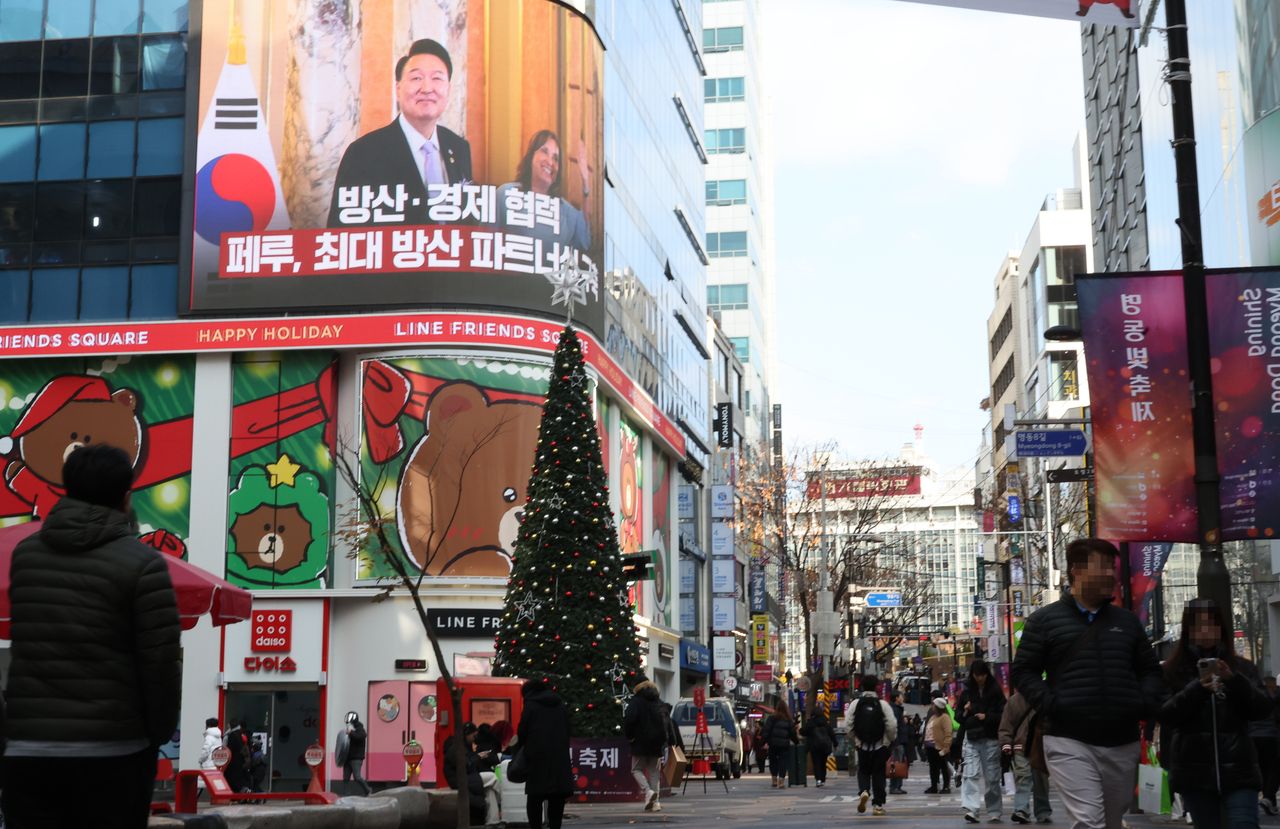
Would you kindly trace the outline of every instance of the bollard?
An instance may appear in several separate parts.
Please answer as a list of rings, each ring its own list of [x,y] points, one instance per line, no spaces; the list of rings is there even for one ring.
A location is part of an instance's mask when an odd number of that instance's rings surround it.
[[[403,747],[402,755],[408,767],[406,786],[420,786],[419,775],[419,768],[424,752],[422,745],[412,739]]]
[[[311,780],[306,790],[309,793],[321,793],[326,790],[320,778],[322,765],[325,759],[325,749],[319,745],[312,745],[305,750],[304,757],[305,761],[311,768]]]

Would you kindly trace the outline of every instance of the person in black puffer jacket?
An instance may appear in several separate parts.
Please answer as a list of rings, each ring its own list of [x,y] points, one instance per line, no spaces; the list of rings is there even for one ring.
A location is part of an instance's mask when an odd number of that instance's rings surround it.
[[[137,528],[130,516],[133,469],[130,456],[120,449],[99,444],[79,447],[69,455],[62,472],[66,495],[52,507],[38,532],[20,542],[13,552],[10,575],[12,661],[7,684],[8,717],[5,729],[8,742],[3,762],[5,784],[0,805],[9,826],[74,825],[84,820],[85,803],[112,826],[146,826],[157,765],[158,748],[175,736],[181,697],[180,616],[164,555],[137,540]],[[67,785],[75,786],[76,796],[67,797]]]
[[[784,699],[778,703],[773,714],[766,718],[761,728],[761,735],[768,746],[769,761],[772,778],[772,787],[786,788],[787,784],[788,753],[791,745],[800,743],[799,737],[794,720]]]
[[[524,707],[517,730],[517,750],[524,756],[527,778],[525,784],[527,815],[531,829],[542,829],[545,803],[548,829],[561,829],[566,799],[574,793],[574,778],[570,756],[570,715],[566,704],[548,683],[530,679],[521,688]]]
[[[468,800],[472,825],[483,825],[487,822],[497,822],[500,805],[496,788],[497,778],[491,771],[501,760],[494,755],[484,756],[477,752],[474,741],[478,730],[473,722],[465,722],[462,730],[466,768]],[[445,780],[456,791],[458,787],[454,749],[456,735],[451,735],[443,742],[442,753]]]
[[[633,688],[634,695],[624,711],[624,734],[631,742],[632,772],[639,785],[645,801],[645,811],[663,811],[658,801],[661,786],[660,763],[664,750],[670,739],[672,728],[668,714],[668,708],[661,699],[656,685],[646,679]]]
[[[1003,690],[991,674],[987,662],[976,658],[969,666],[970,676],[965,682],[957,703],[964,728],[962,798],[966,821],[978,823],[978,811],[982,805],[978,782],[981,777],[985,783],[985,806],[992,821],[998,820],[1002,813],[1002,786],[1001,755],[998,737],[1006,701]]]
[[[1250,722],[1270,715],[1273,706],[1252,663],[1234,654],[1231,637],[1214,602],[1198,598],[1188,603],[1182,618],[1182,634],[1177,648],[1164,666],[1168,697],[1160,710],[1159,722],[1173,731],[1164,765],[1168,768],[1170,791],[1181,794],[1196,828],[1217,829],[1224,809],[1231,828],[1258,827],[1258,793],[1263,786],[1256,751],[1249,735]],[[1205,667],[1211,672],[1202,678],[1198,661],[1211,658],[1217,661]]]
[[[1139,758],[1139,721],[1152,719],[1161,702],[1163,681],[1158,661],[1137,614],[1111,605],[1119,550],[1103,539],[1088,538],[1071,541],[1065,553],[1071,588],[1060,600],[1040,609],[1027,620],[1011,671],[1012,682],[1043,719],[1045,758],[1070,819],[1083,825],[1118,827],[1133,797],[1133,785]],[[1068,665],[1061,664],[1075,643],[1096,624],[1095,633]]]
[[[811,759],[817,788],[825,786],[827,759],[832,752],[835,740],[827,715],[821,708],[815,708],[814,713],[810,715],[805,723],[799,730],[800,735],[804,737],[807,750]]]

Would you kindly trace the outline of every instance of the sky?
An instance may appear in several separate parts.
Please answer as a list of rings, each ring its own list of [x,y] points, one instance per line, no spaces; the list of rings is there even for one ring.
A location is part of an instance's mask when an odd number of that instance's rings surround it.
[[[989,394],[986,323],[994,302],[994,277],[1008,250],[1020,250],[1046,194],[1074,186],[1071,149],[1084,122],[1080,29],[1078,23],[884,0],[763,0],[766,95],[771,97],[774,146],[778,367],[775,400],[783,405],[784,440],[791,449],[834,439],[846,459],[895,457],[922,423],[926,452],[944,466],[973,465],[988,416],[978,406]]]

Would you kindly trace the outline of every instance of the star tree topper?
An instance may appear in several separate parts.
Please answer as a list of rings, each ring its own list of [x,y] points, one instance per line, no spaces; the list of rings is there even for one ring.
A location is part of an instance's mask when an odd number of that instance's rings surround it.
[[[552,296],[552,304],[564,303],[566,307],[566,321],[571,323],[574,304],[586,304],[588,290],[598,298],[598,274],[595,264],[589,261],[589,268],[582,268],[576,256],[563,260],[559,268],[544,274],[554,288]]]

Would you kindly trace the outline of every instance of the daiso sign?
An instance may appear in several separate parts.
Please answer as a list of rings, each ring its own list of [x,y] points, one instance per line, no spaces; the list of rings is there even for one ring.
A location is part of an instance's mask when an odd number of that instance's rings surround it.
[[[292,619],[292,610],[255,610],[252,615],[251,650],[255,652],[287,652],[291,650]]]

